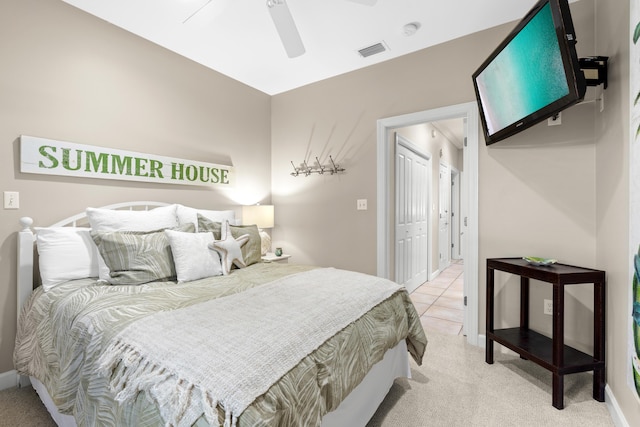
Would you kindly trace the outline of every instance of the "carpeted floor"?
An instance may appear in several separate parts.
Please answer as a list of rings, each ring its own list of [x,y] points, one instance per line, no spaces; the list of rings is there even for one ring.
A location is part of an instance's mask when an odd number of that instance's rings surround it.
[[[436,335],[431,332],[422,367],[412,363],[412,380],[398,379],[367,427],[388,426],[410,426],[414,427],[433,426],[523,426],[602,427],[614,425],[605,404],[592,399],[592,375],[588,373],[565,375],[564,400],[566,409],[558,410],[551,405],[551,373],[528,361],[500,353],[501,345],[495,345],[495,364],[489,365],[484,362],[484,349],[468,345],[464,336]]]
[[[33,388],[31,386],[22,388],[13,388],[0,391],[0,426],[5,427],[55,427],[56,425],[52,419]]]
[[[534,364],[499,352],[500,345],[496,345],[496,363],[488,366],[484,361],[484,349],[467,345],[465,337],[428,334],[429,342],[423,365],[419,367],[412,362],[412,380],[398,379],[367,427],[486,426],[531,426],[596,427],[614,426],[605,404],[591,399],[592,377],[589,373],[565,375],[565,410],[557,410],[551,406],[551,374]],[[0,392],[0,426],[41,427],[55,426],[31,386],[23,389],[11,389]]]

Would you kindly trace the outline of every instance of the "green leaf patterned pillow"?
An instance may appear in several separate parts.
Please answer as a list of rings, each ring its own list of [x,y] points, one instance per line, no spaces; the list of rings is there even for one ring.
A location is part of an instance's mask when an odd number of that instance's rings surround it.
[[[243,225],[239,226],[229,225],[233,237],[237,238],[245,234],[249,234],[249,240],[246,244],[242,246],[242,253],[245,264],[247,266],[257,263],[261,261],[261,238],[259,234],[259,231],[256,225]],[[219,222],[213,221],[199,214],[198,215],[198,230],[201,232],[206,231],[213,232],[215,240],[220,240],[222,224]]]
[[[108,280],[111,285],[137,285],[155,281],[176,280],[176,272],[169,242],[163,229],[148,232],[120,231],[92,232],[92,237],[97,246],[100,253],[110,271]],[[192,224],[187,224],[173,229],[178,231],[189,232],[194,232],[196,227]]]

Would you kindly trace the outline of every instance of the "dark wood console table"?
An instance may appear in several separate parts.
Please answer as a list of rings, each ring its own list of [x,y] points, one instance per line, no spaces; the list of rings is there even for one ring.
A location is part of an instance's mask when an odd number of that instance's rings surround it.
[[[486,274],[486,363],[494,364],[493,347],[494,341],[516,352],[524,359],[530,360],[552,372],[552,405],[558,409],[564,409],[563,375],[593,370],[593,399],[604,402],[605,374],[605,272],[591,269],[561,264],[554,264],[547,266],[535,266],[520,258],[495,258],[487,259]],[[594,345],[593,356],[589,355],[564,344],[564,285],[594,283]],[[496,270],[502,271],[520,276],[521,295],[520,300],[520,327],[494,330],[494,276]],[[529,278],[553,284],[553,324],[552,339],[529,329]]]

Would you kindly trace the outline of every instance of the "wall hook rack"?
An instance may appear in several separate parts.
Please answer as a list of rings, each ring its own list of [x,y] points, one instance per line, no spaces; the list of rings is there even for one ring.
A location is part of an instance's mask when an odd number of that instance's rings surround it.
[[[332,175],[345,171],[345,169],[336,164],[330,154],[329,158],[331,165],[324,165],[319,161],[318,157],[315,156],[316,164],[310,167],[304,159],[301,167],[296,167],[292,160],[291,162],[292,166],[295,171],[290,174],[295,177],[301,175],[308,176],[315,173],[321,175],[328,173]]]

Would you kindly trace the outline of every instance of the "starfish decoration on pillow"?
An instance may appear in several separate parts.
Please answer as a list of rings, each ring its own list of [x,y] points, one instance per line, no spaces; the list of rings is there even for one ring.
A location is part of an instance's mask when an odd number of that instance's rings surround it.
[[[223,274],[228,275],[231,270],[233,264],[240,268],[246,267],[241,250],[242,246],[247,243],[250,237],[249,234],[242,235],[234,239],[229,229],[229,224],[227,220],[222,224],[221,235],[221,240],[217,240],[208,246],[220,254]]]

